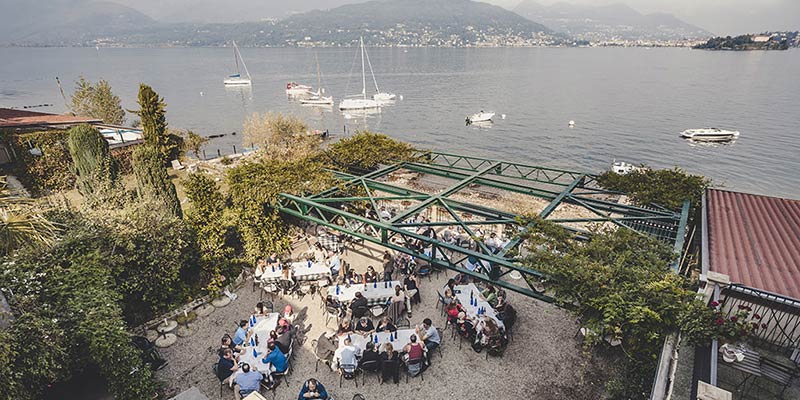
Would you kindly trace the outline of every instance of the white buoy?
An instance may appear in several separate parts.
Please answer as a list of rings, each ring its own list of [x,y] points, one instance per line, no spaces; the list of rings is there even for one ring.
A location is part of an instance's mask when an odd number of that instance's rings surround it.
[[[570,128],[571,127],[574,127],[575,126],[575,122],[576,121],[570,120],[568,124]]]
[[[506,114],[501,114],[501,119],[505,119],[506,118]]]
[[[204,96],[204,94],[201,90],[200,95],[200,96]]]
[[[399,98],[401,100],[403,100],[404,96],[403,98],[403,95],[400,95]]]

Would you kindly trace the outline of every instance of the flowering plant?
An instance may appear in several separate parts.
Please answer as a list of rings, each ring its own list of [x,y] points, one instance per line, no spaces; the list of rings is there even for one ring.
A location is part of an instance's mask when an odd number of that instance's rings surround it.
[[[727,318],[719,308],[720,303],[716,301],[711,301],[710,306],[714,308],[713,316],[711,322],[714,337],[732,342],[743,341],[753,334],[761,327],[766,327],[766,324],[760,323],[761,317],[758,313],[753,313],[751,307],[743,304],[738,305],[735,312],[730,313]]]

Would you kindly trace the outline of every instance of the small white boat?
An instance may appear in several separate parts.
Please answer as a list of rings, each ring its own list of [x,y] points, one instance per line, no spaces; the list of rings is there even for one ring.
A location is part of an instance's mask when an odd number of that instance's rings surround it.
[[[309,97],[300,99],[299,102],[301,105],[320,106],[332,106],[334,103],[332,96],[322,96],[320,92],[316,92]]]
[[[624,175],[641,169],[641,168],[629,163],[623,162],[616,162],[616,161],[612,163],[611,171],[615,173],[620,175]]]
[[[480,111],[480,112],[467,117],[465,121],[467,126],[474,123],[481,122],[492,121],[492,119],[496,114],[493,112],[488,112]]]
[[[236,74],[232,74],[225,78],[223,82],[225,86],[248,86],[252,84],[251,78],[243,59],[234,41],[231,43],[233,44],[235,60],[237,72]],[[246,74],[246,77],[241,76],[241,73],[239,68],[239,64],[240,60]]]
[[[397,95],[390,93],[385,93],[381,92],[374,95],[373,96],[373,100],[380,101],[392,101],[396,100]]]
[[[681,132],[680,136],[684,138],[699,142],[724,142],[736,139],[739,135],[739,131],[733,131],[716,128],[702,128],[698,129],[689,129]]]
[[[313,88],[309,86],[299,84],[295,82],[289,82],[286,86],[286,94],[293,96],[303,96],[312,94]]]

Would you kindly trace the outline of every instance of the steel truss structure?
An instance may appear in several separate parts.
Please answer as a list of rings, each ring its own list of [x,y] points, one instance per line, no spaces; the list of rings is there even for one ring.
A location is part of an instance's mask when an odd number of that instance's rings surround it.
[[[392,164],[362,175],[332,171],[342,184],[315,195],[302,197],[282,193],[278,209],[285,214],[410,255],[439,267],[446,268],[540,300],[551,302],[552,298],[532,288],[530,283],[546,278],[540,272],[519,265],[514,256],[520,239],[512,239],[493,251],[481,240],[476,240],[468,247],[420,233],[428,227],[439,229],[448,226],[458,228],[473,238],[480,229],[515,233],[525,229],[522,216],[510,211],[462,199],[465,193],[482,195],[499,202],[511,195],[529,197],[540,204],[547,204],[537,213],[540,217],[561,225],[584,238],[590,235],[587,224],[604,224],[621,229],[631,229],[642,234],[651,235],[673,246],[678,254],[683,250],[690,203],[685,203],[682,210],[671,210],[657,206],[640,207],[620,202],[622,193],[605,190],[597,185],[596,176],[585,173],[475,157],[434,152],[420,154],[425,162],[403,162]],[[424,180],[436,187],[432,190],[394,182],[397,175],[411,176],[419,182]],[[364,209],[378,210],[398,203],[402,209],[388,219],[379,217],[377,213],[364,213]],[[561,207],[582,210],[581,217],[555,217]],[[505,279],[505,275],[515,271],[526,279]],[[414,218],[421,214],[429,218]]]

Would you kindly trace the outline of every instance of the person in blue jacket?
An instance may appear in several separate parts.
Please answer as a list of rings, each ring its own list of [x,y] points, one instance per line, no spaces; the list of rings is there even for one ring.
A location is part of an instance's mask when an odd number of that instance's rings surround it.
[[[315,379],[311,378],[304,383],[302,388],[298,396],[298,400],[315,399],[320,399],[325,400],[329,398],[325,388],[322,384]]]

